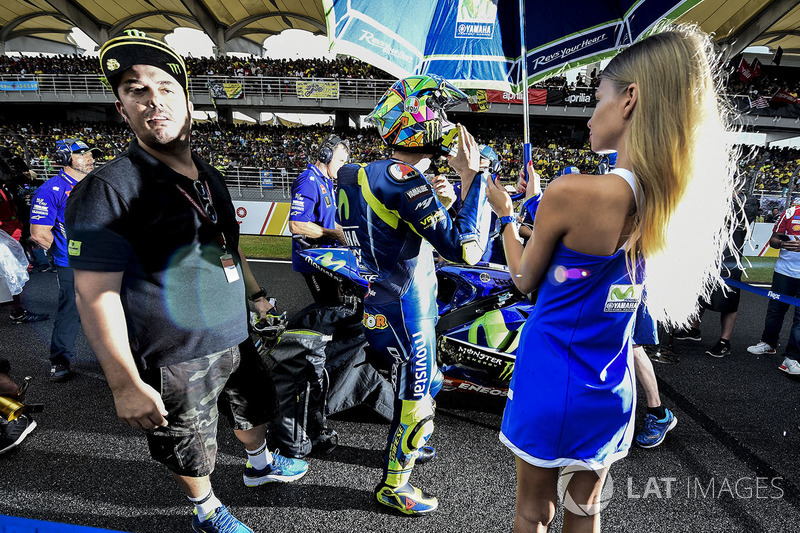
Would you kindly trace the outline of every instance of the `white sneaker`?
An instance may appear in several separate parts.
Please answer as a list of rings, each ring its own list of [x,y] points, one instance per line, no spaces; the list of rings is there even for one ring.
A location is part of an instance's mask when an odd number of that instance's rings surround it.
[[[765,354],[776,354],[776,348],[762,341],[757,344],[746,348],[749,353],[758,355]]]
[[[783,362],[779,367],[779,371],[780,370],[787,373],[791,375],[800,375],[800,363],[793,359],[786,357]]]

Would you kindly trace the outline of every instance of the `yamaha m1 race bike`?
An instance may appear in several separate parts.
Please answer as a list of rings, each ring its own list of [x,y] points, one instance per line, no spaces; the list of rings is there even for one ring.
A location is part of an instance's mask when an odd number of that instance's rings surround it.
[[[436,270],[438,286],[437,299],[439,319],[436,327],[437,343],[437,361],[444,375],[444,390],[456,390],[498,396],[506,396],[513,369],[521,328],[535,305],[514,286],[507,267],[490,263],[479,263],[474,266],[440,263]],[[310,264],[323,273],[337,280],[344,301],[356,304],[361,303],[369,288],[369,282],[361,276],[355,254],[347,247],[305,247],[298,253]]]

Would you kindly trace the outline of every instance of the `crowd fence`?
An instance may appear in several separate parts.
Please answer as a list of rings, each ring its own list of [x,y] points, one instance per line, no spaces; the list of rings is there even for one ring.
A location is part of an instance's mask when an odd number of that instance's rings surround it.
[[[231,167],[221,169],[232,197],[269,201],[290,201],[291,185],[304,168],[279,168],[267,169],[252,167]],[[761,207],[768,210],[774,207],[785,209],[786,199],[781,190],[759,190],[754,193],[761,199]],[[31,161],[30,167],[36,174],[41,181],[48,179],[58,173],[59,169],[40,160]],[[457,180],[459,176],[446,174],[449,180]],[[546,186],[550,180],[542,178],[542,187]],[[800,196],[794,195],[793,201],[800,203]],[[98,162],[96,166],[101,166],[104,162]]]
[[[335,78],[197,75],[189,77],[189,98],[210,97],[215,102],[246,98],[255,99],[276,98],[280,101],[287,97],[309,99],[309,108],[324,106],[325,101],[338,100],[376,102],[396,80],[389,79]],[[38,94],[40,99],[83,96],[88,97],[103,94],[111,98],[112,92],[102,76],[95,74],[0,74],[0,99],[15,93],[30,92]],[[595,106],[594,89],[587,87],[539,87],[529,89],[529,100],[532,105],[559,105],[589,107]],[[753,107],[751,100],[747,95],[732,95],[732,103],[740,113],[800,119],[800,104],[781,102],[781,106]],[[521,97],[498,91],[483,91],[481,98],[476,96],[475,104],[492,102],[509,105],[521,102]]]

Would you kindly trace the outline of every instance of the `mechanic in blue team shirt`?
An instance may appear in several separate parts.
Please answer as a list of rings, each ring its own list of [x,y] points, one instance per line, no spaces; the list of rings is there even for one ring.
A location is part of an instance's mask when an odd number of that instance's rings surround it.
[[[71,360],[75,353],[75,343],[80,326],[80,321],[75,301],[74,281],[73,272],[68,263],[66,232],[64,222],[64,215],[67,199],[74,186],[93,170],[95,165],[94,154],[98,149],[90,149],[84,142],[74,139],[67,139],[56,142],[55,162],[63,167],[56,176],[50,179],[37,190],[31,201],[30,226],[31,239],[37,246],[49,251],[57,270],[59,290],[58,306],[51,338],[50,357],[51,366],[50,373],[51,382],[65,382],[71,375],[70,366]]]
[[[294,235],[303,235],[309,243],[317,245],[344,243],[341,227],[335,222],[336,204],[334,186],[338,171],[349,160],[349,143],[332,133],[321,142],[315,156],[315,164],[309,164],[292,184],[292,200],[289,221],[289,230]],[[338,302],[338,284],[333,279],[321,274],[303,260],[298,254],[302,245],[295,239],[292,245],[292,260],[293,270],[303,275],[315,302],[335,306]]]

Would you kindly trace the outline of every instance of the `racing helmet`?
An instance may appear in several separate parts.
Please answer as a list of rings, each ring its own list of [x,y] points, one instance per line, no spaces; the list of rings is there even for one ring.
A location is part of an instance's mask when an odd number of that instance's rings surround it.
[[[377,126],[380,135],[390,148],[413,153],[431,153],[435,155],[449,155],[457,146],[457,127],[446,119],[445,110],[467,100],[467,95],[447,81],[437,75],[416,75],[399,80],[387,91],[366,119]]]

